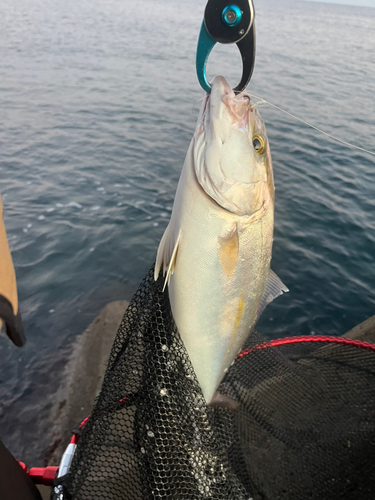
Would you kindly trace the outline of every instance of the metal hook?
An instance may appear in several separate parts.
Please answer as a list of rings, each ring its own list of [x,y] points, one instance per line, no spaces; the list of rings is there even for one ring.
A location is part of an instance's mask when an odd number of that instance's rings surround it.
[[[206,76],[206,67],[209,56],[216,43],[230,44],[236,43],[240,51],[242,59],[243,67],[242,77],[239,84],[233,90],[238,93],[244,90],[251,78],[254,66],[255,58],[255,29],[254,22],[255,12],[252,0],[234,0],[236,3],[228,3],[228,0],[209,0],[206,6],[204,17],[199,35],[196,59],[196,69],[199,82],[203,89],[208,93],[212,90]]]

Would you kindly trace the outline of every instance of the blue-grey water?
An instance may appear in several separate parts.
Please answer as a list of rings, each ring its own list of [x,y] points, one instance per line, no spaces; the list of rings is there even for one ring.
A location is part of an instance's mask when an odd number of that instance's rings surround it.
[[[107,302],[129,297],[154,261],[158,243],[170,216],[175,189],[203,94],[195,75],[195,49],[206,0],[80,0],[1,0],[0,9],[0,145],[1,183],[6,225],[18,280],[20,305],[29,342],[21,351],[4,338],[0,338],[0,435],[14,454],[32,465],[38,465],[50,440],[48,413],[61,377],[65,346],[80,333]],[[340,335],[375,313],[375,158],[334,141],[269,106],[259,108],[266,123],[273,157],[276,191],[276,208],[273,268],[291,290],[268,307],[257,327],[266,337],[308,334]],[[286,0],[256,0],[257,61],[249,90],[328,132],[364,148],[375,150],[375,9]],[[242,70],[236,46],[216,47],[208,65],[209,78],[220,72],[235,86]]]

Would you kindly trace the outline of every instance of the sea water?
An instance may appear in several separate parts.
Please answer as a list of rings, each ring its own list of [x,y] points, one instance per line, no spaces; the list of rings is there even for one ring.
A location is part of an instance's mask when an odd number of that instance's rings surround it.
[[[157,247],[169,219],[177,183],[203,94],[195,75],[196,44],[206,0],[88,0],[60,2],[56,0],[2,0],[0,7],[0,189],[3,199],[5,221],[17,275],[20,303],[28,344],[22,349],[15,348],[6,338],[0,338],[0,435],[15,455],[33,465],[40,465],[46,447],[51,443],[49,415],[54,393],[60,384],[66,346],[109,301],[130,297],[154,261]],[[259,107],[267,128],[273,159],[276,190],[275,233],[272,268],[291,290],[267,308],[256,328],[267,338],[294,335],[340,335],[375,313],[375,157],[332,140],[269,106]],[[256,64],[249,91],[336,136],[363,148],[375,150],[375,9],[298,1],[255,0],[257,39]],[[241,76],[241,60],[236,46],[216,46],[208,63],[208,77],[222,73],[234,87]]]

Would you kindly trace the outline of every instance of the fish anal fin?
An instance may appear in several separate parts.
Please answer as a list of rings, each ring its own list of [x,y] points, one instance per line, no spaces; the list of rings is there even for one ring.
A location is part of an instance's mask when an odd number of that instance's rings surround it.
[[[277,297],[284,293],[290,291],[283,283],[277,275],[271,270],[270,271],[269,276],[265,288],[264,293],[258,307],[255,322],[257,322],[262,313],[268,304],[270,303]]]

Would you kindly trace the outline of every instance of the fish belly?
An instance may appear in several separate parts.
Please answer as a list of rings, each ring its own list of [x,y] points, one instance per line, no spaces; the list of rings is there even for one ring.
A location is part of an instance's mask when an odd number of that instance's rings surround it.
[[[179,215],[180,238],[174,270],[169,286],[169,295],[174,319],[191,361],[206,400],[210,402],[222,378],[246,339],[254,323],[258,306],[263,294],[269,274],[273,233],[273,206],[269,206],[259,217],[243,217],[234,215],[222,208],[206,194],[196,180],[193,163],[188,155],[176,198],[180,202],[172,210]]]

